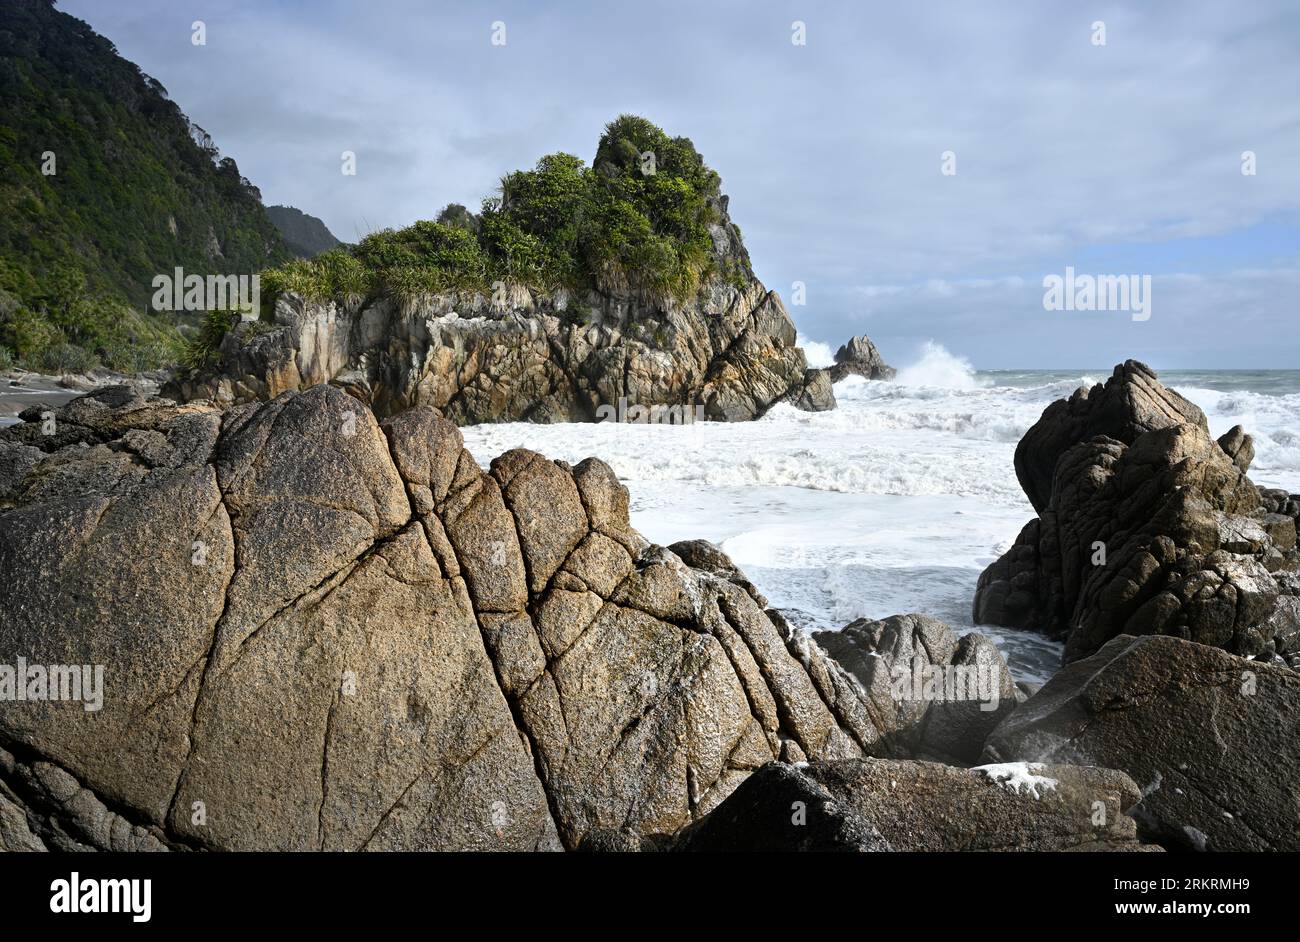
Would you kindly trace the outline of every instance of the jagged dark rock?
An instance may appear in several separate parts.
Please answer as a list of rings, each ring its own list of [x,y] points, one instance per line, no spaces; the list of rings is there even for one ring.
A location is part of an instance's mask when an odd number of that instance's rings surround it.
[[[834,357],[834,363],[829,369],[829,376],[832,382],[837,382],[849,375],[855,375],[874,380],[892,380],[896,374],[896,370],[884,362],[883,358],[872,341],[867,336],[855,336],[839,348]]]
[[[1216,441],[1220,447],[1243,473],[1248,471],[1254,457],[1254,447],[1253,438],[1247,433],[1241,425],[1236,425]]]
[[[1135,821],[1126,813],[1141,797],[1138,788],[1125,773],[1103,769],[1055,765],[962,769],[930,762],[866,759],[797,765],[769,764],[755,773],[715,810],[683,833],[673,849],[683,851],[920,851],[1129,851],[1158,849],[1139,843]]]
[[[1015,453],[1015,469],[1022,488],[1037,512],[1041,514],[1049,502],[1058,462],[1063,454],[1078,443],[1103,435],[1129,446],[1144,432],[1179,424],[1194,424],[1208,433],[1208,425],[1203,412],[1194,404],[1160,384],[1154,371],[1139,361],[1129,360],[1117,367],[1105,384],[1079,388],[1067,399],[1057,400],[1046,408],[1038,422],[1021,438]]]
[[[832,371],[827,368],[811,368],[805,371],[803,381],[788,392],[785,400],[799,410],[811,412],[830,411],[837,407],[833,388]]]
[[[974,762],[979,756],[986,736],[1016,704],[1015,684],[1000,653],[990,640],[974,633],[958,640],[948,626],[926,615],[909,614],[878,621],[857,620],[840,631],[817,632],[812,637],[860,682],[875,710],[891,718],[891,754],[935,759],[958,764]],[[936,686],[927,692],[926,683]]]
[[[590,833],[612,831],[647,839],[672,834],[714,809],[753,771],[771,761],[896,755],[935,704],[884,707],[814,641],[786,625],[723,553],[702,542],[652,547],[628,525],[628,492],[597,458],[570,466],[521,449],[504,453],[484,472],[464,448],[458,428],[430,408],[410,410],[379,423],[365,405],[332,385],[225,410],[108,388],[0,433],[4,448],[21,456],[0,505],[0,663],[104,664],[104,708],[87,713],[80,702],[9,702],[0,713],[0,745],[15,759],[0,766],[0,833],[13,845],[159,846],[237,850],[576,849]],[[31,788],[27,771],[49,768],[46,793]]]
[[[1295,733],[1295,718],[1300,709],[1300,675],[1287,668],[1243,659],[1214,648],[1173,638],[1120,636],[1112,640],[1095,655],[1067,666],[1007,718],[989,738],[984,760],[1079,763],[1124,770],[1142,787],[1144,799],[1132,812],[1150,839],[1172,848],[1225,851],[1300,850],[1300,798],[1294,786],[1300,775],[1300,740]]]
[[[1017,468],[1030,498],[1046,496],[1038,517],[1023,529],[1012,548],[981,575],[972,608],[975,622],[1046,631],[1066,638],[1066,661],[1088,656],[1118,634],[1169,634],[1251,657],[1290,659],[1296,652],[1300,606],[1282,599],[1296,596],[1300,556],[1296,549],[1296,501],[1278,491],[1265,498],[1243,472],[1252,446],[1240,429],[1225,435],[1231,454],[1210,437],[1199,409],[1161,386],[1147,367],[1129,361],[1105,385],[1050,405],[1017,449]],[[1051,458],[1050,491],[1034,491],[1045,476]]]

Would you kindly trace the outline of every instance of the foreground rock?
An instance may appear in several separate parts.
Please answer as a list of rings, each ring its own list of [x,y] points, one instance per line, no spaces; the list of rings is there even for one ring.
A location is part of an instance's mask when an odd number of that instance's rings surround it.
[[[1149,850],[1137,841],[1135,822],[1126,813],[1141,797],[1130,777],[1107,769],[1016,765],[965,769],[919,761],[855,760],[790,766],[774,762],[755,773],[712,813],[683,833],[673,849],[685,851],[1016,851]]]
[[[955,764],[976,762],[986,737],[1016,705],[1016,686],[999,651],[989,639],[973,633],[958,640],[946,625],[928,616],[912,614],[877,621],[857,620],[838,632],[818,632],[812,637],[860,682],[874,711],[889,718],[891,754],[930,758]]]
[[[855,336],[839,348],[834,357],[834,364],[830,369],[830,379],[835,383],[849,375],[854,375],[873,380],[891,380],[896,374],[896,370],[887,364],[873,342],[867,336]]]
[[[308,850],[574,849],[591,832],[669,835],[710,812],[755,770],[772,761],[886,756],[946,740],[925,725],[933,702],[884,704],[808,637],[790,630],[725,556],[706,543],[650,546],[628,524],[628,493],[596,458],[571,467],[522,449],[505,453],[484,473],[463,446],[458,428],[429,408],[407,411],[380,425],[367,407],[334,386],[228,409],[149,398],[122,388],[101,391],[0,433],[0,665],[103,665],[102,710],[87,711],[79,700],[6,702],[0,712],[0,835],[8,845]],[[946,628],[930,626],[923,633],[939,651],[959,650]],[[883,659],[920,653],[901,640]]]
[[[1131,362],[1118,367],[1108,383],[1051,405],[1017,450],[1017,471],[1040,516],[1024,528],[1011,550],[981,574],[973,606],[975,622],[1041,630],[1066,637],[1066,661],[1088,656],[1118,634],[1165,634],[1220,647],[1244,656],[1296,660],[1300,652],[1300,554],[1296,548],[1296,501],[1282,492],[1260,491],[1244,474],[1253,447],[1239,427],[1217,442],[1211,438],[1199,409],[1162,387],[1146,367]]]
[[[1300,675],[1289,669],[1238,658],[1214,648],[1170,638],[1116,637],[1095,655],[1067,666],[1000,725],[990,738],[984,759],[994,762],[1024,761],[1093,764],[1123,770],[1141,785],[1144,797],[1132,814],[1164,846],[1220,851],[1299,850],[1300,846],[1300,740],[1294,727],[1300,710]]]
[[[290,294],[278,300],[271,323],[241,324],[225,338],[216,367],[170,384],[163,393],[178,399],[206,399],[225,404],[272,399],[281,393],[326,384],[339,385],[370,404],[381,418],[415,406],[434,406],[459,425],[507,421],[593,421],[604,407],[700,408],[709,420],[736,421],[757,418],[780,400],[811,408],[833,408],[820,382],[806,383],[806,361],[784,303],[754,277],[747,252],[722,196],[711,205],[718,220],[710,226],[716,270],[742,273],[737,279],[712,278],[687,302],[647,297],[623,285],[610,284],[579,294],[534,292],[517,285],[499,297],[453,292],[402,302],[382,298],[311,302]]]

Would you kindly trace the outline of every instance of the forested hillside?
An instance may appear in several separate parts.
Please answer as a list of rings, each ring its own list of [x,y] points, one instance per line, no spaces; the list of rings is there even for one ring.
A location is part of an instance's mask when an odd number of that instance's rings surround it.
[[[234,159],[221,156],[208,134],[188,120],[161,84],[118,55],[113,44],[79,20],[56,10],[52,0],[3,0],[0,9],[0,243],[0,360],[17,359],[34,368],[63,371],[101,363],[119,369],[138,369],[174,358],[177,345],[173,319],[146,315],[153,277],[181,267],[188,274],[247,274],[286,260],[291,256],[263,207],[259,190],[241,175]]]

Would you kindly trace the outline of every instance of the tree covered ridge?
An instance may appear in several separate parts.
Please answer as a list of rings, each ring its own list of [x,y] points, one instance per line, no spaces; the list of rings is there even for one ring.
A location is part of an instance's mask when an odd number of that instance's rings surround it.
[[[82,368],[99,361],[122,370],[174,361],[180,343],[172,320],[144,314],[154,277],[181,267],[188,274],[250,274],[291,257],[261,204],[261,194],[168,97],[162,85],[119,56],[113,44],[82,21],[54,9],[52,0],[5,0],[0,6],[0,164],[7,170],[0,182],[0,359],[15,357],[37,368]],[[53,155],[55,173],[46,175],[47,154]]]
[[[504,175],[497,193],[484,199],[477,215],[459,204],[448,205],[434,221],[420,221],[404,229],[376,231],[356,245],[285,265],[263,274],[264,296],[290,291],[311,299],[356,298],[383,295],[404,299],[453,290],[490,291],[497,282],[520,284],[539,290],[595,290],[618,295],[683,300],[694,296],[708,279],[722,278],[738,285],[754,278],[744,249],[718,252],[709,228],[727,221],[719,174],[707,166],[689,138],[670,136],[645,118],[624,114],[606,126],[591,167],[570,153],[544,155],[533,168]]]

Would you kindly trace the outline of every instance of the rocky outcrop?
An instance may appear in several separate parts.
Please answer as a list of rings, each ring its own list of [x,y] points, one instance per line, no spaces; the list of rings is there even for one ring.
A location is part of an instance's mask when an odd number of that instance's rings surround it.
[[[381,418],[415,406],[435,407],[459,425],[507,421],[592,421],[603,406],[702,407],[708,420],[737,421],[759,417],[776,402],[790,400],[800,407],[829,408],[833,402],[818,380],[809,391],[804,353],[796,344],[795,328],[781,300],[753,277],[738,228],[729,220],[725,196],[713,205],[719,220],[710,226],[717,270],[746,273],[737,279],[712,278],[687,302],[649,296],[618,285],[603,285],[575,295],[565,291],[535,292],[516,284],[493,293],[451,292],[402,302],[380,297],[314,302],[290,294],[277,299],[272,321],[241,324],[225,337],[216,366],[195,376],[179,378],[163,391],[180,400],[206,399],[225,404],[271,399],[284,392],[335,383],[367,402]]]
[[[1049,503],[1058,462],[1065,451],[1100,434],[1130,446],[1144,432],[1180,424],[1196,425],[1208,434],[1208,425],[1203,412],[1191,402],[1160,384],[1154,371],[1138,361],[1130,360],[1116,367],[1106,384],[1078,388],[1068,399],[1058,400],[1047,407],[1038,422],[1022,437],[1015,452],[1015,470],[1022,488],[1037,512],[1041,514]]]
[[[367,406],[332,385],[225,410],[105,389],[0,433],[10,469],[0,508],[0,664],[102,666],[102,709],[75,700],[7,702],[0,714],[0,834],[11,844],[252,850],[551,849],[578,847],[589,834],[669,835],[708,814],[755,770],[770,762],[894,755],[919,741],[963,752],[927,726],[927,711],[949,704],[884,703],[807,636],[789,628],[722,552],[697,540],[668,549],[649,544],[628,525],[628,492],[596,458],[571,466],[525,450],[509,451],[483,471],[464,448],[457,427],[430,408],[410,410],[379,423]],[[930,663],[994,656],[934,625],[921,630]],[[894,648],[878,645],[882,662],[919,650],[904,630]]]
[[[837,405],[833,388],[832,371],[828,368],[811,368],[805,371],[803,381],[788,392],[784,400],[802,411],[817,412],[833,410]]]
[[[1051,485],[1038,517],[1023,529],[1012,548],[981,575],[972,608],[975,622],[1047,631],[1066,637],[1066,661],[1088,656],[1118,634],[1165,634],[1220,647],[1244,656],[1292,660],[1297,654],[1297,572],[1300,568],[1295,529],[1294,501],[1280,492],[1261,493],[1243,472],[1250,450],[1249,438],[1237,428],[1224,437],[1232,453],[1211,439],[1198,409],[1162,387],[1142,364],[1127,363],[1105,385],[1051,405],[1017,450],[1017,468],[1031,498],[1053,454]],[[1069,435],[1087,436],[1067,445]],[[1102,428],[1127,436],[1116,439]]]
[[[832,382],[838,382],[850,374],[873,380],[891,380],[896,374],[896,370],[884,362],[883,358],[872,341],[867,336],[855,336],[839,348],[834,357],[834,363],[829,369],[829,375]]]
[[[989,639],[974,633],[958,640],[945,624],[925,615],[911,614],[875,621],[859,619],[837,632],[816,632],[813,639],[858,680],[875,710],[889,718],[891,755],[931,758],[955,764],[976,762],[986,737],[1016,704],[1015,684],[1000,653]]]
[[[684,832],[673,849],[684,851],[1004,851],[1112,851],[1156,849],[1138,843],[1135,821],[1125,813],[1139,801],[1140,791],[1127,775],[1107,769],[1018,764],[963,769],[928,762],[869,759],[792,765],[773,763],[756,772],[713,812]]]
[[[1125,770],[1143,789],[1142,801],[1132,812],[1149,835],[1165,846],[1218,851],[1299,850],[1300,846],[1300,797],[1294,784],[1300,779],[1300,741],[1295,732],[1295,718],[1300,709],[1300,675],[1286,668],[1243,659],[1214,648],[1171,638],[1122,636],[1114,639],[1093,656],[1067,666],[1001,724],[988,741],[985,760],[1081,763]]]

